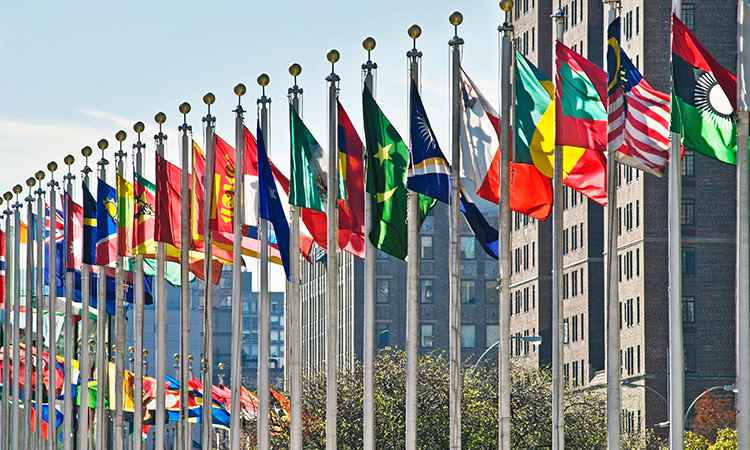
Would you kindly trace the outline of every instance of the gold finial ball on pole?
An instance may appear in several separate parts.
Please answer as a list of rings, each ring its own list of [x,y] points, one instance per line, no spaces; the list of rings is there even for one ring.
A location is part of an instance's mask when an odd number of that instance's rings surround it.
[[[148,349],[144,349],[142,353],[144,354],[142,355],[147,357],[149,355],[149,351]]]
[[[326,57],[329,62],[333,64],[334,63],[338,62],[340,58],[340,54],[337,49],[332,49],[327,53]]]
[[[102,140],[98,141],[97,145],[100,150],[105,150],[108,146],[108,141],[105,139],[100,139]]]
[[[167,117],[165,113],[163,112],[158,112],[154,117],[155,122],[160,125],[164,123],[166,121]],[[190,108],[189,103],[187,109],[189,113]]]
[[[47,167],[49,171],[54,173],[58,168],[58,164],[55,161],[51,161],[53,162],[48,163]]]
[[[115,136],[117,141],[119,142],[123,142],[127,137],[127,133],[123,130],[121,130],[117,132]]]
[[[93,151],[90,146],[85,146],[81,151],[82,156],[83,156],[86,158],[90,157],[92,155]]]
[[[265,73],[261,73],[257,78],[257,82],[259,86],[263,87],[267,86],[270,82],[270,77]]]
[[[89,342],[89,346],[93,348],[96,344],[95,340],[94,339],[90,339]]]
[[[463,20],[463,16],[460,12],[456,11],[454,11],[449,17],[449,21],[453,26],[457,26],[461,24]]]
[[[242,83],[238,83],[234,88],[234,93],[238,96],[243,96],[246,92],[247,91],[246,86]]]
[[[191,355],[190,354],[188,359],[191,364],[194,360],[194,357]]]
[[[301,65],[297,63],[294,63],[289,66],[289,73],[294,77],[301,75],[302,69]]]
[[[421,35],[422,30],[420,26],[416,24],[412,24],[408,29],[407,32],[410,38],[415,39],[419,38]]]
[[[33,177],[31,177],[26,180],[26,184],[28,187],[32,187],[35,186],[36,182],[36,179]]]
[[[224,370],[225,366],[223,363],[219,363],[218,366],[219,370]]]
[[[180,355],[177,353],[174,354],[174,359],[177,361],[181,360],[180,359]]]
[[[372,37],[368,37],[363,40],[362,45],[365,50],[369,52],[370,51],[374,50],[376,46],[376,40]]]
[[[134,131],[139,134],[143,132],[145,129],[145,125],[140,121],[139,121],[135,123],[133,127]]]
[[[75,161],[75,160],[74,156],[69,154],[64,158],[64,162],[67,166],[71,166]]]
[[[134,347],[130,346],[128,349],[129,353],[133,354],[135,350]]]
[[[13,195],[10,191],[6,191],[3,195],[3,197],[6,201],[10,202],[12,200],[13,196]]]
[[[499,5],[499,6],[502,11],[506,12],[510,11],[513,7],[514,5],[514,1],[512,0],[500,0]]]
[[[44,179],[45,177],[45,172],[41,170],[40,170],[36,172],[35,177],[36,179],[40,181]]]
[[[18,184],[13,187],[13,192],[17,195],[22,193],[23,191],[23,187],[19,184]]]
[[[215,96],[213,93],[209,92],[203,96],[203,100],[205,104],[209,106],[213,104],[215,101]]]

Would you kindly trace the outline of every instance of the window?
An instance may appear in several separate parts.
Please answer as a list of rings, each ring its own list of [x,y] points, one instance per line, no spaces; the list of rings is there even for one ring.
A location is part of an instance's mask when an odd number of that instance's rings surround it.
[[[584,368],[585,368],[584,364],[584,360],[581,360],[580,363],[580,372],[581,370],[580,377],[580,384],[583,386],[585,383],[585,375]]]
[[[535,242],[532,242],[532,251],[531,255],[532,261],[532,267],[535,267]]]
[[[684,226],[691,227],[695,226],[695,203],[694,199],[682,199],[681,210],[681,225]]]
[[[495,304],[499,303],[499,298],[498,285],[497,280],[485,280],[485,304]]]
[[[574,297],[578,295],[578,273],[575,269],[571,274],[571,297]]]
[[[568,19],[569,15],[568,6],[566,5],[563,9],[563,17],[564,15],[563,24],[563,30],[565,33],[568,29]]]
[[[389,303],[389,295],[390,279],[376,279],[376,302],[379,304],[385,304]]]
[[[532,310],[535,309],[536,305],[535,285],[533,286],[532,287]]]
[[[683,177],[694,177],[694,151],[692,150],[684,149],[684,155],[682,161],[681,172]]]
[[[695,323],[695,298],[691,296],[682,296],[682,319],[683,323]]]
[[[524,340],[523,343],[523,351],[524,355],[528,355],[529,354],[530,344],[528,340]],[[524,332],[524,336],[526,337],[530,336],[529,334],[529,330],[525,330]]]
[[[489,347],[495,344],[499,341],[499,325],[487,325],[485,334],[486,338],[486,347]]]
[[[682,248],[682,274],[685,275],[695,274],[695,252],[694,248]]]
[[[580,248],[583,248],[584,246],[584,224],[585,223],[581,222],[579,227],[580,233]]]
[[[692,373],[696,372],[696,348],[685,348],[684,353],[684,364],[685,372]]]
[[[376,260],[386,261],[390,259],[390,256],[386,253],[382,251],[378,250],[376,250]]]
[[[571,250],[573,251],[577,250],[578,246],[578,227],[579,226],[575,225],[571,228]]]
[[[583,340],[585,339],[585,334],[584,330],[585,330],[584,314],[582,313],[581,312],[580,319],[580,339]]]
[[[524,313],[529,312],[530,303],[529,302],[529,289],[527,286],[523,291],[523,309]]]
[[[432,348],[434,345],[434,324],[421,324],[421,347],[426,348]]]
[[[460,286],[461,304],[476,304],[476,284],[475,280],[460,280]]]
[[[433,236],[429,235],[420,236],[421,245],[420,248],[420,255],[422,260],[433,260]]]
[[[682,10],[681,19],[683,22],[690,30],[694,30],[695,24],[695,3],[689,3],[683,2],[681,6],[682,6]]]
[[[475,238],[472,236],[462,236],[460,241],[461,249],[460,258],[463,259],[472,260],[476,258],[475,251]]]
[[[638,7],[636,7],[635,12],[635,34],[638,35],[640,30],[640,21],[639,16],[640,8]]]
[[[582,295],[584,292],[584,270],[582,267],[580,270],[580,291]]]
[[[516,273],[520,272],[521,268],[522,260],[521,252],[521,248],[516,248],[514,252],[515,254],[515,271]]]
[[[567,229],[563,230],[563,255],[567,254],[568,252],[569,235],[569,231],[570,230]]]
[[[640,224],[640,211],[639,200],[636,200],[635,205],[635,227],[638,228]]]
[[[421,279],[420,282],[420,299],[421,303],[433,303],[434,301],[433,293],[434,281],[433,279]]]
[[[578,18],[577,11],[578,3],[577,5],[577,0],[574,0],[571,5],[571,26],[575,26],[577,24]]]
[[[622,226],[623,224],[622,209],[623,208],[619,207],[617,212],[618,232],[618,236],[622,235]]]
[[[568,287],[569,279],[569,274],[563,274],[563,300],[567,299],[569,296],[569,285]]]
[[[378,323],[377,326],[377,344],[379,349],[387,348],[390,344],[390,330],[389,332],[390,324],[388,323]]]
[[[640,273],[640,253],[639,249],[636,249],[635,252],[635,260],[636,272],[635,276],[638,277],[639,277]]]
[[[640,324],[640,318],[641,314],[640,313],[640,297],[636,297],[636,320],[637,324]]]
[[[562,190],[563,198],[563,210],[567,210],[568,206],[569,189],[571,189],[569,187],[565,186],[564,185]]]
[[[528,54],[529,44],[529,35],[528,31],[527,31],[523,33],[523,54],[526,55]]]
[[[571,321],[572,325],[571,330],[572,338],[572,342],[574,342],[578,341],[578,316],[576,315],[577,316],[573,316]]]
[[[529,246],[527,243],[523,248],[523,269],[528,271],[529,267]]]
[[[535,52],[535,29],[536,28],[532,27],[531,34],[531,51],[534,52]]]
[[[476,325],[465,325],[461,324],[461,344],[462,348],[472,348],[476,347]]]
[[[565,318],[563,324],[563,343],[568,345],[569,341],[569,319]]]
[[[580,21],[583,22],[584,18],[584,1],[586,0],[581,0],[581,4],[579,9],[580,11]]]
[[[577,388],[578,384],[578,380],[577,376],[578,372],[578,361],[574,361],[572,364],[572,386]]]

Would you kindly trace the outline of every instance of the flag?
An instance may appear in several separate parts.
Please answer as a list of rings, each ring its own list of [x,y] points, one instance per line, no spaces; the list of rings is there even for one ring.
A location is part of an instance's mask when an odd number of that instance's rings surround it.
[[[133,256],[132,248],[134,221],[134,186],[118,174],[116,176],[116,183],[118,199],[118,233],[118,255],[123,256]]]
[[[85,183],[83,183],[83,238],[82,263],[92,265],[96,263],[95,259],[96,251],[97,209],[96,202]]]
[[[460,208],[475,237],[487,254],[494,259],[499,259],[499,235],[498,230],[491,226],[484,217],[461,184],[460,189]]]
[[[259,218],[268,220],[273,227],[277,240],[287,278],[290,276],[289,249],[289,228],[285,212],[282,206],[270,164],[267,156],[262,132],[258,122],[257,129],[258,142],[257,149],[257,155],[258,163],[257,167],[258,177],[259,199]]]
[[[209,220],[209,227],[213,230],[231,234],[233,233],[234,210],[235,169],[235,150],[216,134],[215,140],[214,189],[212,203],[211,216]]]
[[[5,294],[6,272],[6,256],[5,233],[0,229],[0,304],[5,304]]]
[[[410,133],[411,149],[406,184],[408,189],[440,201],[450,205],[451,191],[451,171],[450,166],[438,144],[425,110],[415,82],[411,79],[410,98]]]
[[[191,244],[191,249],[201,252],[205,252],[205,238],[204,233],[205,221],[205,184],[206,158],[199,146],[193,140],[193,160],[192,191],[187,194],[191,196],[192,202],[191,209],[193,229],[193,236]],[[223,263],[231,264],[233,260],[233,241],[232,232],[223,235],[220,231],[212,231],[213,238],[212,255]],[[180,191],[175,195],[177,195],[179,204]],[[211,222],[209,218],[209,229]]]
[[[609,26],[607,59],[608,69],[608,97],[607,112],[611,130],[607,133],[611,148],[616,149],[617,162],[660,176],[664,172],[669,153],[670,144],[669,123],[669,96],[654,89],[650,86],[620,47],[620,18],[616,18]]]
[[[181,190],[181,169],[160,156],[156,154],[156,193],[155,198],[156,204],[154,233],[156,241],[172,245],[177,248],[181,248],[181,204],[180,200]]]
[[[364,199],[364,146],[353,125],[340,102],[337,101],[338,123],[338,148],[340,160],[345,160],[340,163],[340,179],[344,186],[340,191],[340,196],[345,198],[339,199],[339,245],[342,249],[364,259],[365,220]]]
[[[66,213],[65,238],[66,256],[65,260],[66,262],[65,266],[68,271],[81,270],[82,264],[82,246],[83,224],[83,210],[82,206],[77,204],[65,193],[64,200]]]
[[[737,87],[737,78],[731,73],[719,64],[688,28],[673,13],[672,18],[672,65],[671,130],[681,134],[683,146],[725,163],[736,164],[737,140],[736,124],[737,120],[735,112]]]
[[[110,186],[103,179],[98,179],[97,200],[97,219],[96,264],[102,266],[108,265],[114,263],[117,255],[117,219],[118,215],[117,206],[117,193],[116,189]]]
[[[155,207],[156,203],[155,190],[155,185],[135,172],[134,177],[134,223],[133,242],[132,246],[134,255],[145,254],[155,254],[156,245],[154,240],[155,218]]]
[[[56,243],[56,272],[55,276],[56,282],[55,286],[60,287],[64,286],[64,274],[66,270],[64,259],[65,254],[67,253],[65,243],[64,228],[65,226],[62,211],[57,210],[55,218],[56,222],[55,226],[54,239]],[[50,228],[51,228],[50,211],[49,205],[45,203],[45,220],[43,232],[44,240],[44,255],[45,259],[43,273],[43,282],[45,286],[50,286],[49,276],[50,244],[52,238]]]
[[[461,124],[462,176],[473,182],[478,196],[495,204],[499,204],[499,162],[500,152],[499,115],[466,73],[461,70],[462,88],[461,100],[462,104]],[[510,168],[510,210],[531,216],[539,220],[546,220],[552,209],[553,198],[551,181],[533,165],[516,164],[511,157]]]
[[[519,53],[515,53],[517,57],[516,72],[516,143],[519,155],[523,155],[525,146],[527,146],[534,164],[544,175],[553,178],[554,174],[555,122],[555,112],[557,108],[554,101],[554,88],[551,82],[529,61]],[[603,151],[588,151],[579,147],[563,146],[563,183],[602,205],[606,205],[606,157]],[[604,72],[598,68],[600,77]],[[523,166],[519,163],[516,168]]]
[[[407,193],[405,183],[408,164],[408,149],[398,133],[382,112],[366,86],[363,92],[363,111],[366,145],[368,149],[368,165],[367,190],[374,199],[372,219],[372,230],[369,237],[374,246],[380,250],[400,259],[405,259],[408,251],[407,244],[408,237],[407,216]],[[420,224],[434,203],[428,196],[424,203],[420,195]]]
[[[289,105],[290,117],[291,159],[291,172],[289,198],[289,203],[293,205],[322,212],[326,212],[327,190],[328,157],[299,116],[292,105]]]

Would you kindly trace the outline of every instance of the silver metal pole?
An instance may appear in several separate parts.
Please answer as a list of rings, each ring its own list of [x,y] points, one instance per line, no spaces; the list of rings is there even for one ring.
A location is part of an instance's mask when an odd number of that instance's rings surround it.
[[[564,380],[562,375],[563,355],[563,286],[562,282],[563,256],[561,247],[563,228],[563,200],[562,196],[563,184],[563,147],[556,144],[554,156],[554,177],[553,181],[554,191],[553,222],[553,274],[552,319],[552,450],[564,450]],[[555,23],[557,41],[563,42],[563,21],[566,15],[559,9],[552,17]]]
[[[90,420],[89,395],[88,382],[91,376],[91,358],[85,356],[82,351],[82,356],[79,361],[83,396],[79,410],[79,450],[87,450],[94,445],[90,445],[91,435],[89,432],[90,428]],[[94,346],[95,342],[90,338],[90,302],[91,272],[89,264],[83,263],[82,266],[81,297],[81,334],[83,343],[88,344],[90,351],[94,351]],[[83,183],[88,189],[89,183],[89,173],[93,171],[88,165],[88,157],[92,154],[92,150],[89,146],[82,148],[82,154],[85,158],[85,166],[82,170],[82,177]]]
[[[419,235],[420,222],[419,193],[412,191],[408,191],[408,202],[407,206],[408,218],[407,265],[406,332],[406,385],[405,389],[406,397],[405,401],[406,415],[406,449],[412,450],[417,448],[418,409],[419,339]],[[413,48],[405,54],[409,60],[409,76],[419,89],[420,83],[420,75],[419,71],[422,54],[416,47],[416,40],[422,32],[420,26],[412,25],[407,32],[413,41]],[[407,114],[410,110],[412,101],[407,101]]]
[[[243,109],[241,105],[241,98],[246,92],[246,86],[241,83],[235,86],[234,91],[238,98],[238,104],[235,110],[235,183],[234,192],[233,253],[232,316],[231,377],[231,410],[230,433],[230,450],[240,450],[242,434],[241,427],[242,355],[243,330],[242,261],[242,231],[244,215],[244,172],[245,142]]]
[[[462,427],[461,416],[462,375],[461,332],[460,266],[460,203],[459,199],[460,179],[461,80],[460,75],[461,47],[464,43],[463,39],[458,36],[457,29],[463,18],[459,12],[453,12],[450,17],[450,22],[454,27],[454,36],[448,43],[451,48],[451,140],[452,160],[451,164],[450,247],[449,253],[450,263],[450,309],[449,318],[450,326],[449,349],[449,403],[450,407],[449,420],[450,449],[461,449],[461,431]],[[418,258],[419,254],[413,253]]]
[[[13,351],[11,348],[11,341],[15,349],[15,341],[12,341],[11,313],[12,293],[12,278],[10,269],[14,260],[10,231],[11,227],[12,205],[11,206],[12,194],[8,191],[3,196],[6,203],[6,208],[3,212],[5,220],[5,231],[4,242],[5,246],[4,263],[4,273],[6,278],[4,290],[3,343],[3,347],[4,355],[10,355]],[[4,388],[2,409],[3,415],[2,419],[3,431],[2,436],[0,436],[0,449],[4,450],[8,450],[10,442],[11,418],[11,402],[8,401],[11,394],[10,383],[10,367],[12,363],[3,363],[2,378]]]
[[[78,329],[73,322],[74,273],[67,270],[67,257],[68,251],[64,251],[65,291],[65,341],[64,354],[66,364],[64,390],[63,449],[71,450],[73,446],[73,418],[75,413],[73,404],[72,371],[70,363],[75,357],[74,349],[77,344],[73,331]],[[68,173],[63,178],[66,182],[66,189],[67,199],[73,200],[73,181],[76,177],[71,172],[70,166],[74,163],[75,159],[72,155],[67,155],[64,162],[68,167]],[[72,213],[65,204],[64,232],[66,238],[64,242],[68,242],[68,235],[73,231],[69,229],[69,217]],[[50,273],[50,290],[52,287],[52,277]],[[51,231],[50,239],[54,239],[54,235]],[[50,214],[56,214],[52,210]]]
[[[56,277],[57,269],[57,246],[55,235],[57,226],[56,203],[56,196],[58,185],[54,178],[54,173],[57,168],[57,163],[51,162],[47,165],[51,173],[51,179],[48,184],[49,190],[49,206],[50,210],[49,229],[50,233],[49,254],[49,262],[48,266],[50,286],[49,291],[49,323],[48,327],[49,339],[49,359],[50,363],[49,378],[49,385],[53,393],[56,392],[56,370],[57,350],[56,333],[57,297],[56,282],[52,280]],[[50,395],[49,401],[48,447],[52,450],[57,448],[57,432],[55,424],[56,410],[56,395]],[[31,293],[27,292],[27,299]],[[32,242],[30,238],[28,242]]]
[[[257,431],[258,450],[266,450],[270,449],[269,418],[270,383],[269,376],[270,341],[270,303],[268,269],[268,224],[266,220],[260,219],[261,254],[260,269],[261,274],[259,286],[258,327],[259,334],[258,343],[258,360],[257,393],[259,404],[258,408]],[[270,140],[269,133],[269,108],[271,99],[265,95],[265,87],[270,80],[267,75],[263,74],[257,78],[259,83],[263,88],[263,93],[261,98],[256,101],[260,107],[260,123],[267,154],[270,153],[269,145]]]
[[[206,126],[206,154],[204,232],[205,246],[205,284],[203,369],[204,400],[203,404],[202,441],[203,445],[210,445],[213,441],[212,406],[213,360],[213,283],[212,232],[209,225],[214,187],[215,156],[214,137],[215,118],[210,113],[210,105],[215,102],[215,97],[212,93],[208,93],[202,98],[208,107],[208,114],[202,119]]]
[[[374,377],[375,341],[375,279],[376,249],[369,237],[372,230],[372,196],[366,192],[364,196],[365,248],[364,296],[363,351],[363,438],[364,450],[375,450],[375,415],[374,398],[375,394]],[[370,53],[376,46],[376,40],[368,36],[363,42],[363,46],[368,52],[368,61],[361,65],[364,72],[364,84],[375,97],[374,73],[378,65],[370,59]],[[364,172],[366,187],[367,183],[367,159],[365,156],[365,167]],[[369,148],[364,150],[369,153]]]
[[[145,289],[144,258],[143,253],[135,256],[135,276],[134,341],[134,354],[141,358],[144,344]],[[143,404],[143,365],[138,363],[133,366],[134,376],[134,407],[133,430],[133,450],[142,450]],[[146,146],[141,140],[141,134],[146,126],[141,122],[137,122],[134,126],[134,130],[137,134],[137,141],[133,146],[135,157],[134,165],[135,174],[143,175],[143,152]],[[139,206],[136,202],[136,211]],[[81,356],[81,360],[86,359]]]
[[[24,350],[26,361],[32,361],[33,315],[34,310],[33,303],[35,278],[34,273],[34,220],[33,208],[34,200],[32,188],[36,182],[35,178],[30,178],[26,181],[29,188],[29,194],[25,199],[27,206],[27,218],[26,243],[27,259],[26,263],[25,318]],[[26,364],[24,374],[24,440],[23,438],[24,448],[31,448],[32,442],[31,420],[32,392],[32,374],[33,370],[31,364]],[[50,327],[48,333],[52,339],[54,328]],[[50,281],[53,280],[54,273],[50,271]],[[37,433],[41,435],[41,429],[37,428]]]
[[[301,321],[302,310],[301,308],[300,289],[301,282],[300,277],[301,267],[299,241],[300,243],[300,215],[298,206],[290,205],[291,212],[290,235],[290,269],[291,281],[289,285],[290,290],[287,303],[287,317],[289,321],[289,328],[286,332],[290,342],[288,346],[289,350],[288,356],[290,364],[289,376],[291,409],[290,414],[290,448],[302,448],[302,393],[301,370],[302,366]],[[294,85],[287,90],[293,108],[301,116],[302,114],[300,100],[304,90],[297,85],[296,79],[302,70],[300,64],[292,64],[289,69],[290,74],[294,77]]]
[[[671,133],[670,166],[668,176],[668,222],[669,242],[668,246],[669,262],[669,374],[669,449],[674,450],[684,450],[684,423],[680,420],[684,410],[684,365],[682,323],[681,311],[682,305],[682,295],[681,278],[682,274],[681,259],[681,140],[679,133]],[[673,0],[673,11],[679,18],[681,11],[681,0]]]
[[[106,293],[106,267],[98,264],[97,283],[97,351],[96,357],[97,375],[96,440],[96,447],[107,446],[108,440],[107,412],[105,408],[105,398],[108,391],[108,375],[109,371],[108,354],[111,344],[108,340],[107,330]],[[106,167],[109,163],[104,157],[104,151],[108,146],[108,142],[104,138],[97,143],[102,152],[102,158],[97,163],[99,171],[98,175],[99,179],[106,180]],[[101,206],[97,205],[97,209]]]
[[[339,300],[338,229],[338,158],[337,135],[337,101],[339,76],[334,72],[334,66],[339,58],[339,52],[335,50],[328,51],[327,57],[332,66],[332,72],[325,79],[329,82],[328,95],[328,126],[329,142],[327,191],[328,199],[326,203],[327,223],[327,278],[326,282],[328,299],[326,323],[327,330],[326,341],[326,388],[327,392],[326,405],[326,450],[337,450],[337,419],[338,401],[337,392],[339,344],[338,330]]]
[[[156,399],[155,429],[154,450],[163,450],[165,446],[166,396],[165,378],[166,374],[167,357],[166,353],[167,323],[165,268],[166,247],[164,242],[157,242],[156,294],[154,300],[156,307]],[[160,126],[160,132],[154,136],[156,144],[156,155],[165,158],[164,142],[168,137],[162,132]]]
[[[617,183],[617,148],[608,142],[607,173],[607,215],[606,280],[607,354],[607,437],[609,450],[620,450],[620,404],[621,400],[620,381],[620,356],[619,302],[617,260],[618,245],[617,238]],[[607,5],[607,24],[611,24],[616,19],[616,8],[619,1],[604,0]],[[612,131],[614,124],[609,122],[607,131]],[[605,41],[605,61],[608,46]],[[608,107],[613,108],[614,104]]]
[[[119,226],[118,228],[118,250],[116,259],[115,288],[116,313],[115,320],[116,341],[115,354],[115,375],[117,380],[124,380],[126,349],[126,332],[124,296],[124,260],[121,249],[119,249]],[[123,406],[123,388],[118,382],[115,387],[114,439],[115,450],[124,450],[124,439],[121,440],[124,421]],[[120,144],[120,150],[115,155],[117,162],[117,175],[124,178],[124,160],[128,154],[122,150],[122,143],[127,137],[125,131],[121,130],[116,133],[116,138]]]
[[[745,0],[738,0],[738,60],[737,64],[738,82],[737,103],[738,126],[737,187],[737,293],[737,342],[736,346],[737,370],[737,414],[738,448],[750,448],[750,354],[748,350],[750,346],[750,182],[748,148],[750,111],[750,51],[747,46],[750,39],[750,4]]]
[[[11,426],[11,449],[19,449],[23,444],[19,441],[20,421],[20,396],[20,380],[17,375],[20,371],[20,259],[20,209],[22,205],[19,200],[19,195],[23,189],[20,185],[15,185],[13,191],[16,195],[16,201],[13,205],[14,213],[14,244],[12,265],[13,273],[13,354],[12,359],[13,369],[12,390],[13,396],[12,403]]]
[[[35,192],[37,199],[36,248],[37,252],[36,259],[37,266],[36,279],[36,349],[36,381],[35,386],[36,396],[35,400],[37,408],[41,407],[42,403],[43,381],[43,357],[44,345],[43,332],[44,318],[43,314],[44,304],[44,296],[43,294],[44,284],[44,197],[45,191],[42,182],[44,175],[44,171],[40,171],[35,175],[40,184]],[[36,448],[41,449],[45,446],[42,434],[42,414],[36,414],[35,418],[36,434]],[[66,328],[66,338],[68,333]],[[39,408],[37,412],[42,411]]]
[[[499,260],[499,351],[499,435],[500,449],[510,450],[510,414],[510,312],[510,286],[511,272],[510,259],[511,249],[510,232],[511,228],[510,193],[510,156],[511,142],[510,129],[511,115],[510,111],[511,105],[511,79],[512,53],[511,36],[514,27],[509,23],[511,19],[511,13],[509,9],[505,14],[505,22],[497,30],[501,32],[500,83],[501,125],[500,134],[501,143],[500,174],[499,228],[501,256]]]

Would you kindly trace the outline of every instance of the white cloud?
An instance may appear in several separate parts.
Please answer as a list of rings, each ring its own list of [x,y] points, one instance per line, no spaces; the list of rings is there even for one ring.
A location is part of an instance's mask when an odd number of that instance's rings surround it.
[[[103,111],[88,109],[83,109],[79,108],[77,112],[93,117],[107,120],[112,122],[120,127],[129,129],[137,120],[133,120],[125,118],[116,114]]]

